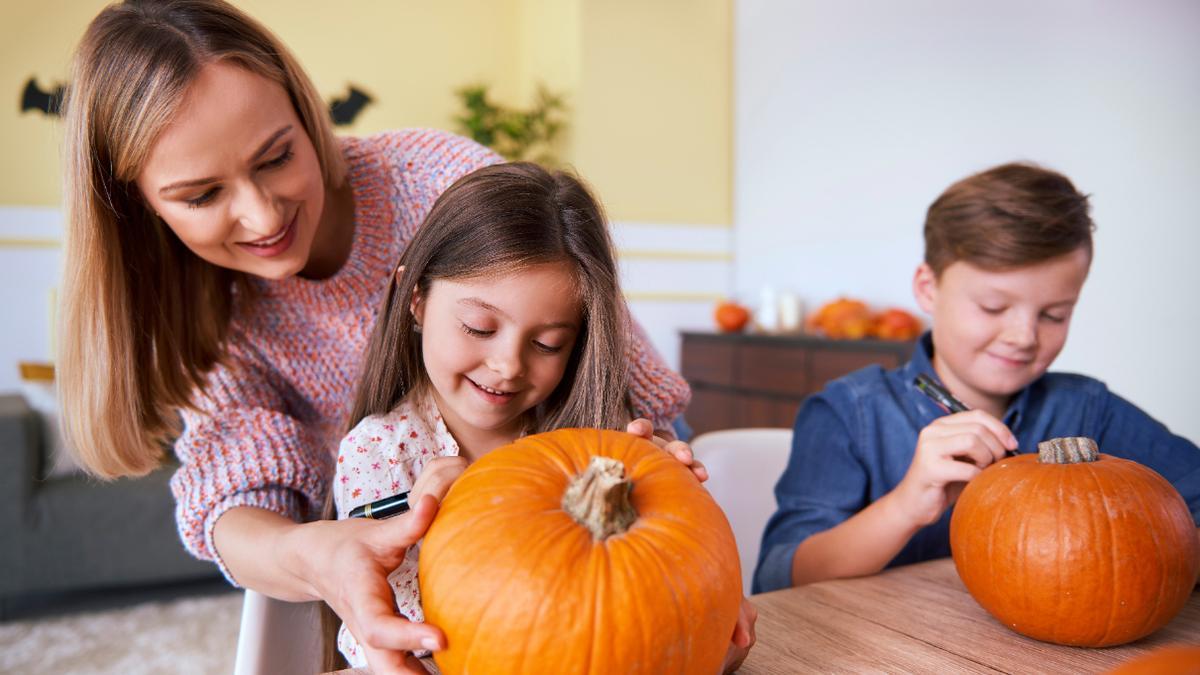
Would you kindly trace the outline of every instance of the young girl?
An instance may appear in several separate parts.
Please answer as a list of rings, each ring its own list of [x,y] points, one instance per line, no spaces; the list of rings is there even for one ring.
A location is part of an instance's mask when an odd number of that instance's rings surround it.
[[[577,178],[562,172],[552,174],[535,165],[517,163],[482,168],[451,186],[439,199],[403,257],[385,299],[365,359],[366,366],[351,419],[354,427],[341,443],[332,494],[339,519],[355,507],[406,490],[413,505],[428,493],[440,498],[467,463],[526,434],[566,427],[625,429],[631,418],[627,397],[628,372],[624,355],[629,342],[629,321],[619,289],[613,251],[600,208]],[[400,613],[415,623],[423,620],[417,583],[418,546],[411,546],[400,565],[388,577]],[[353,667],[366,664],[364,649],[343,624],[338,635],[338,647]]]

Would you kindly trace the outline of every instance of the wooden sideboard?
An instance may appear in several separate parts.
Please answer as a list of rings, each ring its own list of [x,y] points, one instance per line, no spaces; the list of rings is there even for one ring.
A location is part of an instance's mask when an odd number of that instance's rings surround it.
[[[805,397],[822,389],[827,382],[871,364],[892,368],[907,361],[917,343],[873,340],[833,340],[807,335],[729,334],[683,331],[681,352],[682,374],[692,388],[692,400],[685,414],[687,422],[697,434],[714,430],[745,427],[791,427],[801,402]]]

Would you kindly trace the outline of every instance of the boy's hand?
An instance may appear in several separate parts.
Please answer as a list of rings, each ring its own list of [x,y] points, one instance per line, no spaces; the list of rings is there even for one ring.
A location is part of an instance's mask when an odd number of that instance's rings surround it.
[[[654,434],[654,429],[650,420],[643,418],[638,418],[627,424],[626,432],[646,438],[688,467],[700,482],[708,480],[708,473],[703,464],[695,459],[689,445],[683,441],[675,440],[669,441]]]
[[[453,483],[465,470],[468,464],[468,460],[461,456],[441,456],[430,460],[425,465],[410,491],[409,498],[409,504],[417,504],[423,495],[428,494],[434,496],[440,503]]]
[[[1017,440],[1004,424],[988,413],[978,410],[972,410],[942,417],[931,423],[920,432],[913,460],[904,478],[892,493],[905,516],[914,526],[922,527],[937,521],[948,507],[955,501],[967,482],[992,463],[1004,457],[1006,450],[1018,448]]]
[[[751,648],[756,642],[755,625],[757,617],[757,610],[747,599],[743,598],[729,648],[727,652],[722,670],[723,673],[733,673],[742,665]]]

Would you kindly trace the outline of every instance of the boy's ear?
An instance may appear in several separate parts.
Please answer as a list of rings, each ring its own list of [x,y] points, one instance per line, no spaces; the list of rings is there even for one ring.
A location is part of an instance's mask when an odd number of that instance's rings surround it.
[[[914,274],[913,282],[913,294],[920,308],[927,314],[932,316],[938,290],[936,274],[928,264],[923,262],[919,265]]]

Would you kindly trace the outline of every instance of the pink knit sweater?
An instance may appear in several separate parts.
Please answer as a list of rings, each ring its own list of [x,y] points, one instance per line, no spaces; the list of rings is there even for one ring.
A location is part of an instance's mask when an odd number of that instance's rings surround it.
[[[382,295],[403,250],[440,193],[463,174],[501,159],[481,145],[445,132],[430,130],[407,130],[341,140],[355,201],[355,232],[349,259],[333,277],[318,281],[294,277],[279,281],[253,279],[257,291],[251,300],[236,298],[227,359],[210,374],[204,395],[196,398],[200,411],[183,411],[185,428],[174,447],[182,465],[171,481],[180,536],[188,550],[198,558],[215,560],[229,577],[213,546],[212,533],[217,519],[233,506],[256,506],[302,521],[318,516],[328,489],[345,416],[352,401],[357,374]],[[669,428],[669,421],[682,412],[690,395],[686,383],[663,363],[640,330],[635,330],[631,395],[637,414],[654,420],[656,428]]]

